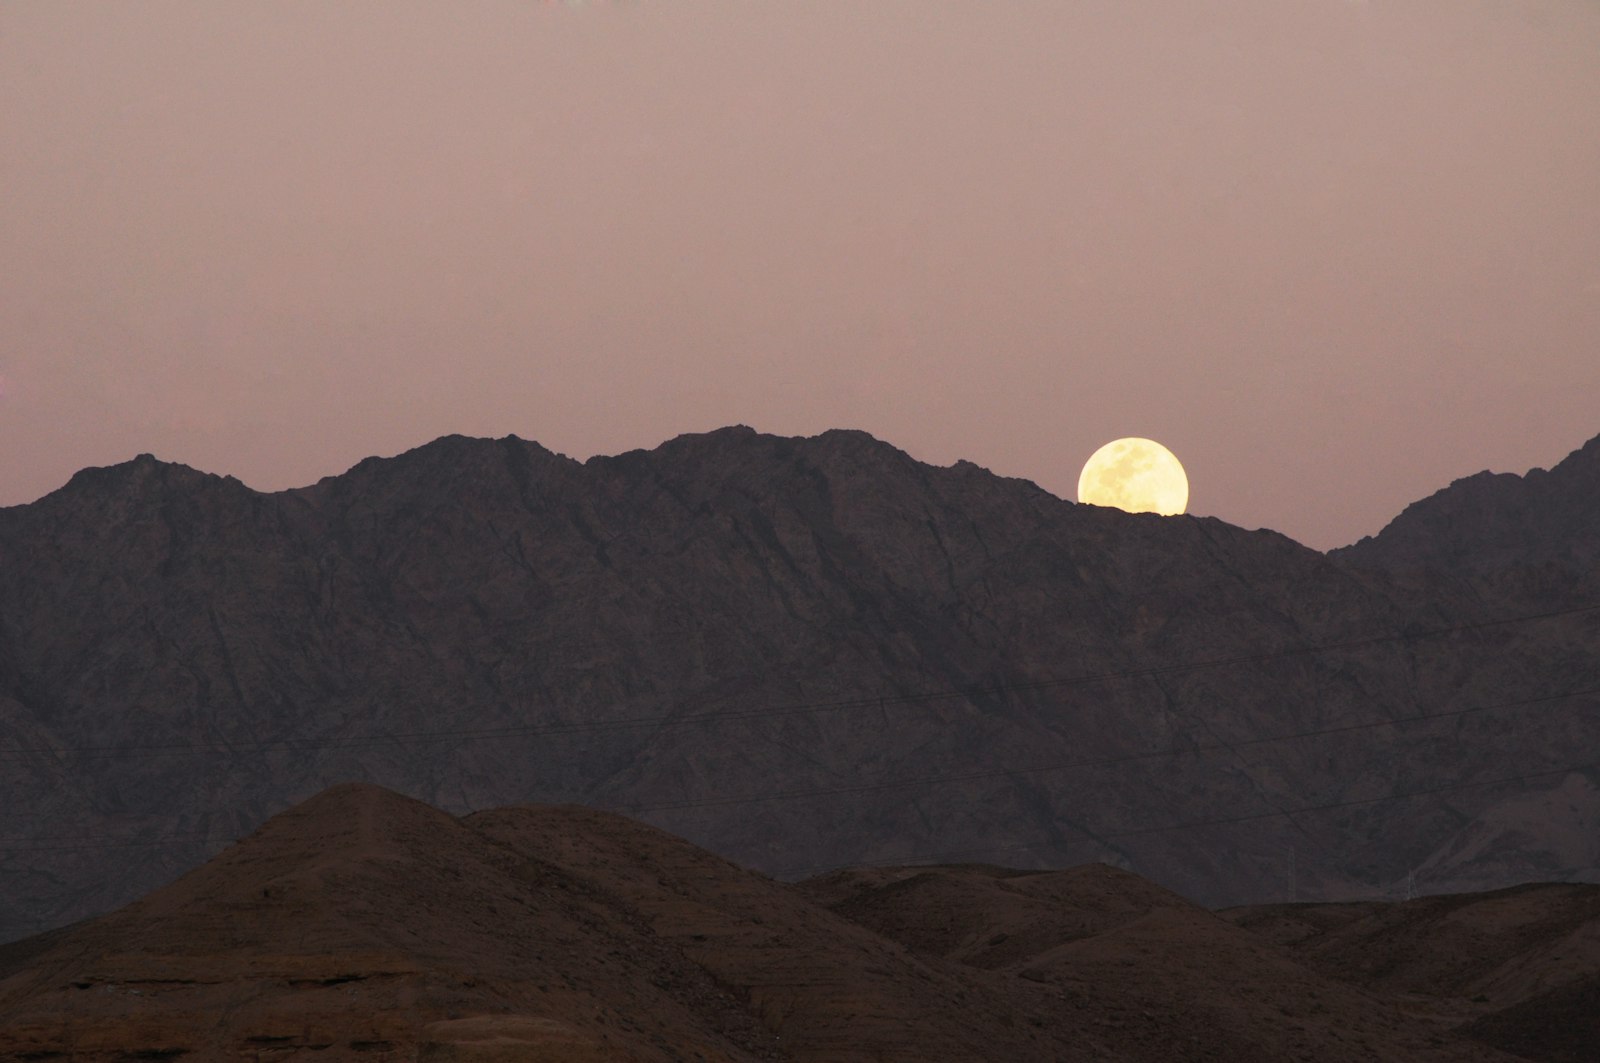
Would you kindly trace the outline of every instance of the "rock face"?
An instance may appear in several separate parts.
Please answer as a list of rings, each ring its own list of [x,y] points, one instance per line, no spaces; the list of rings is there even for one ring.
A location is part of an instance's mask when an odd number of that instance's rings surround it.
[[[1331,555],[1354,566],[1400,574],[1430,573],[1436,582],[1451,579],[1470,582],[1499,597],[1514,595],[1550,603],[1593,601],[1600,585],[1600,443],[1599,436],[1549,470],[1534,469],[1525,476],[1484,472],[1460,480],[1409,507],[1379,533]]]
[[[728,428],[581,465],[526,441],[448,438],[295,491],[271,494],[150,458],[82,473],[45,500],[0,511],[0,935],[10,938],[114,907],[193,866],[294,802],[347,779],[380,783],[455,813],[522,802],[572,802],[631,813],[768,874],[796,878],[839,865],[975,858],[1041,868],[1097,861],[1133,869],[1206,904],[1383,895],[1413,880],[1426,892],[1595,875],[1600,862],[1596,708],[1600,686],[1600,611],[1500,624],[1550,607],[1528,579],[1496,598],[1492,579],[1417,578],[1383,560],[1380,539],[1328,558],[1272,532],[1079,506],[966,463],[935,469],[857,431],[794,440]],[[1593,504],[1582,477],[1550,474],[1538,506],[1565,513]],[[1558,535],[1564,565],[1600,554],[1580,521]]]
[[[314,1053],[319,1060],[538,1061],[909,1063],[992,1060],[1161,1061],[1191,1059],[1508,1063],[1513,1058],[1455,1028],[1498,1018],[1511,1001],[1536,1017],[1547,1005],[1536,992],[1505,993],[1497,1010],[1461,1000],[1459,1015],[1418,1015],[1410,997],[1321,972],[1329,958],[1299,959],[1303,935],[1284,935],[1279,914],[1232,913],[1245,930],[1129,873],[1099,865],[1038,874],[972,866],[842,872],[794,888],[739,868],[686,842],[620,816],[572,806],[499,808],[458,819],[378,787],[343,784],[283,813],[200,868],[116,913],[0,948],[0,1058],[77,1060],[287,1058]],[[1493,965],[1461,932],[1430,937],[1426,918],[1403,926],[1417,954]],[[1549,986],[1568,990],[1599,967],[1592,956]],[[1570,925],[1581,903],[1561,897],[1549,912]],[[1579,1049],[1600,1043],[1581,1027],[1562,1035]]]

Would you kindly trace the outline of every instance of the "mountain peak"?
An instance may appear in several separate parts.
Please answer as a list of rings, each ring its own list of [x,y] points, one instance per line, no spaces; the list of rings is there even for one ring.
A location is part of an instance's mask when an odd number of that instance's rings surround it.
[[[240,875],[291,878],[316,869],[354,865],[373,860],[414,860],[439,845],[456,821],[450,815],[392,790],[368,783],[348,782],[329,787],[275,815],[194,873],[152,896],[163,899],[163,910],[190,905],[198,897],[212,897]]]
[[[1331,552],[1329,556],[1365,567],[1489,573],[1530,566],[1552,564],[1583,573],[1600,560],[1600,436],[1596,436],[1548,470],[1536,468],[1523,475],[1483,471],[1457,480],[1428,497],[1413,503],[1376,535]]]
[[[60,491],[144,488],[151,483],[186,483],[230,479],[202,472],[182,464],[163,461],[148,453],[142,453],[129,460],[107,466],[85,468],[73,475]]]
[[[1551,474],[1568,477],[1592,479],[1600,478],[1600,435],[1597,435],[1567,456],[1551,470]]]
[[[294,826],[299,830],[308,824],[325,824],[336,830],[366,829],[377,823],[414,819],[419,816],[432,820],[443,815],[428,805],[388,788],[367,782],[351,781],[336,784],[316,793],[262,826],[264,830],[288,816],[297,821]]]

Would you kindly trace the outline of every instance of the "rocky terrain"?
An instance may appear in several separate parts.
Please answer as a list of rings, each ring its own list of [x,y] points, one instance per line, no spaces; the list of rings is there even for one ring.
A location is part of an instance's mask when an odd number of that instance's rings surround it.
[[[1048,873],[975,865],[844,870],[791,886],[743,869],[663,832],[617,815],[571,806],[508,807],[458,818],[372,785],[340,785],[279,815],[204,865],[120,911],[0,947],[0,1058],[79,1061],[217,1059],[621,1061],[788,1061],[904,1063],[981,1060],[1491,1061],[1592,1059],[1600,1040],[1596,1014],[1562,1011],[1573,994],[1590,993],[1600,969],[1600,887],[1558,885],[1385,904],[1271,906],[1213,914],[1131,873],[1099,864]]]
[[[1533,469],[1525,476],[1484,472],[1458,481],[1428,498],[1414,503],[1378,534],[1333,553],[1333,557],[1362,566],[1399,572],[1429,570],[1492,583],[1497,577],[1546,570],[1560,571],[1577,580],[1568,592],[1592,591],[1600,550],[1600,437],[1596,437],[1551,470]]]
[[[1384,898],[1599,876],[1600,614],[1594,597],[1600,445],[1591,443],[1549,473],[1467,480],[1410,509],[1378,537],[1325,557],[1272,532],[1081,506],[966,463],[936,469],[858,431],[789,440],[739,428],[674,439],[658,448],[578,463],[521,440],[447,439],[276,495],[148,457],[82,473],[44,500],[0,511],[0,937],[11,940],[121,905],[215,854],[283,809],[337,782],[369,780],[455,813],[527,802],[574,803],[631,814],[756,870],[794,881],[848,865],[983,861],[1043,870],[1097,862],[1128,869],[1205,904]]]
[[[1224,911],[1222,917],[1286,949],[1299,961],[1324,974],[1401,1004],[1408,1013],[1444,1022],[1475,1038],[1529,1058],[1557,1063],[1578,1063],[1600,1054],[1600,887],[1576,884],[1531,884],[1482,894],[1435,896],[1394,903],[1276,905]]]

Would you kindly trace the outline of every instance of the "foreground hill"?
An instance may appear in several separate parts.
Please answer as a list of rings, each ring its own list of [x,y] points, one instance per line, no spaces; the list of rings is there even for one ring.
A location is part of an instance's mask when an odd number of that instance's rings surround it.
[[[1483,894],[1425,897],[1400,903],[1312,904],[1266,906],[1225,911],[1222,917],[1261,936],[1321,973],[1403,1004],[1409,1013],[1433,1015],[1488,1043],[1549,1063],[1585,1063],[1600,1054],[1600,886],[1575,884],[1531,884]]]
[[[1410,1015],[1371,985],[1364,991],[1298,960],[1293,952],[1125,872],[1097,865],[1051,874],[962,867],[844,872],[794,888],[739,868],[660,831],[614,815],[572,807],[516,807],[456,818],[378,787],[344,784],[282,814],[208,863],[143,899],[97,919],[0,948],[0,1058],[78,1060],[312,1057],[322,1060],[748,1061],[1201,1060],[1508,1061],[1512,1058],[1432,1017]]]
[[[345,778],[377,782],[453,812],[527,802],[571,802],[632,813],[756,869],[790,879],[849,864],[978,859],[1048,868],[1098,861],[1131,869],[1206,903],[1387,896],[1413,877],[1428,892],[1597,875],[1600,864],[1600,790],[1591,750],[1600,747],[1600,610],[1515,621],[1549,608],[1525,592],[1503,602],[1473,583],[1402,580],[1379,565],[1330,559],[1271,532],[1075,505],[968,464],[935,469],[857,431],[794,440],[728,429],[581,464],[524,441],[448,438],[295,491],[272,494],[151,458],[84,472],[40,502],[0,512],[0,939],[120,905],[201,861],[287,806]]]

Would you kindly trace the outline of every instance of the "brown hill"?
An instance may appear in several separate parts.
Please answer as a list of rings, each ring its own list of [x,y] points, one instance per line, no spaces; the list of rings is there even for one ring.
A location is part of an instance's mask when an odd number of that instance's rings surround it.
[[[965,463],[935,469],[857,431],[791,440],[733,428],[580,464],[524,441],[448,438],[295,491],[271,494],[150,458],[82,473],[39,503],[0,511],[0,941],[109,909],[188,869],[284,808],[342,779],[371,780],[454,812],[529,802],[577,803],[635,814],[748,866],[793,879],[841,865],[987,859],[1045,868],[1099,861],[1131,869],[1206,903],[1388,895],[1413,872],[1430,892],[1600,875],[1600,773],[1592,764],[1600,683],[1600,611],[1500,624],[1546,605],[1453,586],[1422,590],[1320,555],[1271,532],[1075,505]]]
[[[334,1051],[349,1058],[410,1058],[416,1048],[435,1058],[491,1058],[478,1047],[550,1060],[783,1059],[976,1058],[979,1036],[958,1019],[971,986],[800,900],[783,887],[637,824],[581,809],[508,809],[462,821],[374,786],[339,786],[271,820],[260,831],[167,888],[109,915],[0,957],[1,1054],[116,1059],[139,1052],[214,1057],[234,1052]],[[1027,1027],[1000,1036],[1014,1058],[1026,1058],[1039,1032]]]
[[[1409,1012],[1433,1014],[1489,1043],[1540,1060],[1591,1060],[1600,1049],[1600,1008],[1594,1007],[1600,976],[1600,885],[1535,884],[1481,894],[1427,897],[1394,904],[1279,905],[1229,910],[1222,917],[1287,950],[1300,961],[1328,976],[1403,1003]]]
[[[1498,1060],[1510,1058],[1300,964],[1282,949],[1129,874],[1098,866],[1040,875],[971,867],[865,871],[792,888],[739,868],[660,831],[613,815],[577,808],[508,808],[458,819],[377,787],[346,784],[295,807],[182,879],[108,916],[0,948],[0,1058],[100,1061],[143,1059],[908,1061],[981,1060]]]
[[[926,956],[938,956],[992,973],[1048,986],[1088,1014],[1091,1028],[1114,1030],[1150,1058],[1206,1058],[1220,1044],[1236,1060],[1421,1058],[1463,1050],[1443,1032],[1464,1020],[1458,1015],[1419,1021],[1400,994],[1381,993],[1308,968],[1283,949],[1129,873],[1097,864],[1059,872],[1031,873],[976,867],[851,871],[798,887],[838,912]],[[1375,995],[1403,1006],[1377,1005]]]

